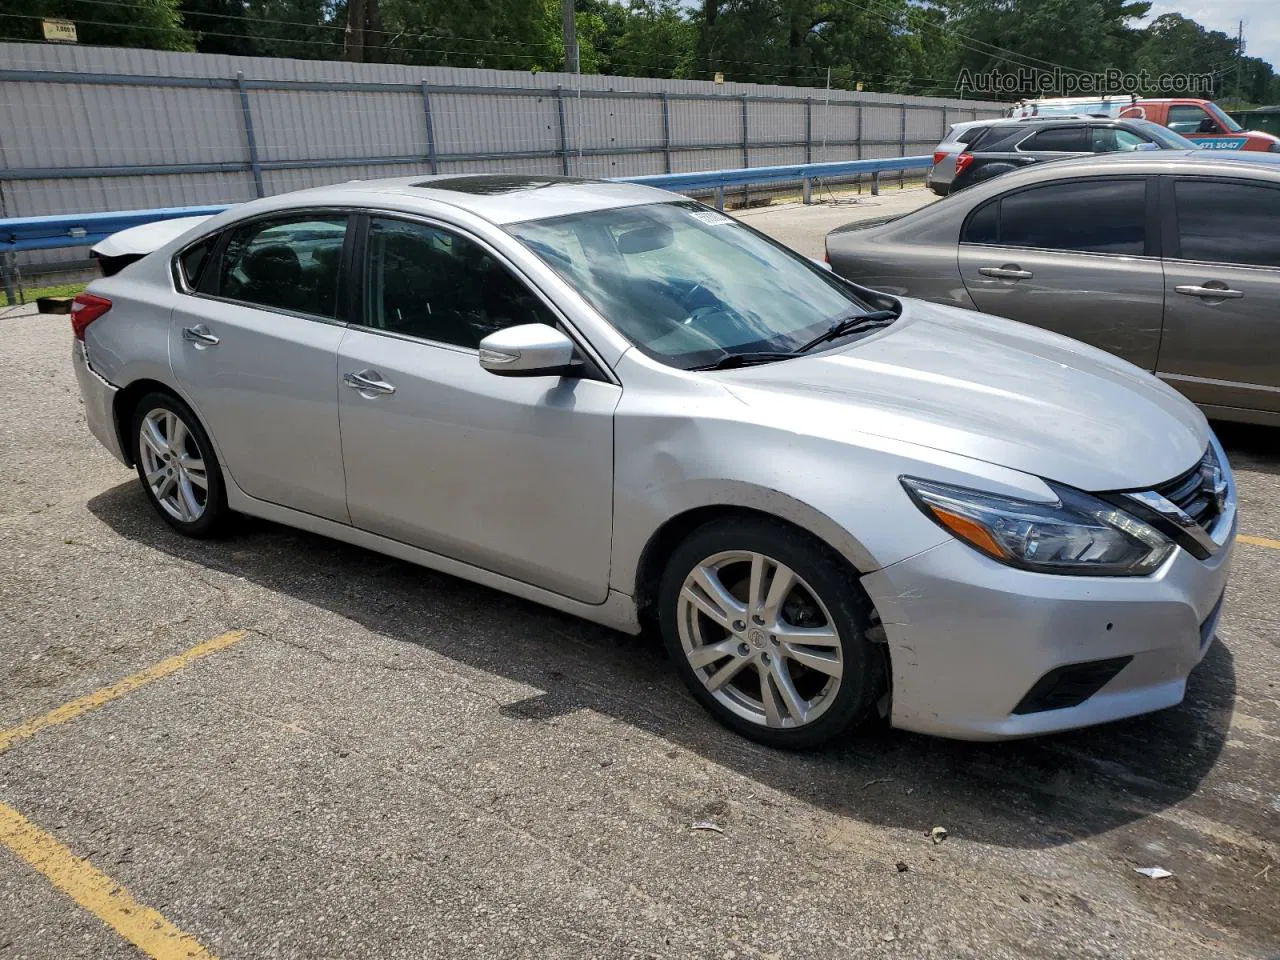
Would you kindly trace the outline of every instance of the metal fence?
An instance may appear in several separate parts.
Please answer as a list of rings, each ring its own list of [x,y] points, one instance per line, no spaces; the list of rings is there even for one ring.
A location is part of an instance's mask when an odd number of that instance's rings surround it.
[[[0,42],[0,218],[233,202],[343,180],[433,172],[505,171],[609,177],[916,155],[930,152],[952,122],[999,115],[1001,104],[762,85],[255,58]],[[29,272],[52,268],[70,255],[54,251],[23,254]]]

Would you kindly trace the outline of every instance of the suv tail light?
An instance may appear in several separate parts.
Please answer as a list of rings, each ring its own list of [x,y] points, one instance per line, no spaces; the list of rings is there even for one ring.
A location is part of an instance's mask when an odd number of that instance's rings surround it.
[[[971,165],[975,158],[971,153],[963,152],[957,155],[955,163],[955,172],[957,175],[965,171]]]
[[[948,152],[940,150],[934,152],[932,156],[933,164],[936,166],[942,162],[948,154]]]
[[[74,298],[71,308],[71,321],[74,335],[77,340],[84,341],[86,327],[111,309],[112,303],[109,299],[86,293],[81,293]]]

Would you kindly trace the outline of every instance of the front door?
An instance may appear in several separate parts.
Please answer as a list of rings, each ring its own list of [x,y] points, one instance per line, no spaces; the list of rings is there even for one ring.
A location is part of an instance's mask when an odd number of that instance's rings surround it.
[[[338,345],[345,327],[336,322],[339,275],[348,217],[331,213],[292,213],[286,216],[254,221],[231,230],[219,259],[204,266],[197,291],[181,299],[170,326],[170,355],[174,373],[218,448],[227,469],[240,489],[255,498],[343,522],[347,519],[339,433],[335,375]]]
[[[1280,229],[1280,186],[1231,179],[1171,178],[1165,181],[1166,234],[1173,238],[1165,260],[1166,290],[1165,336],[1158,363],[1158,374],[1198,403],[1273,412],[1280,411]]]
[[[1148,229],[1147,179],[1135,177],[1062,181],[1026,188],[994,198],[971,213],[962,230],[957,263],[966,289],[978,310],[1045,328],[1102,348],[1150,371],[1155,368],[1160,343],[1164,297],[1163,271]]]
[[[498,377],[480,368],[476,349],[482,337],[507,325],[561,322],[547,304],[482,243],[436,224],[374,216],[369,223],[364,263],[362,324],[350,327],[339,348],[340,417],[349,511],[355,526],[587,602],[600,603],[607,597],[612,529],[613,416],[622,389],[600,378]]]

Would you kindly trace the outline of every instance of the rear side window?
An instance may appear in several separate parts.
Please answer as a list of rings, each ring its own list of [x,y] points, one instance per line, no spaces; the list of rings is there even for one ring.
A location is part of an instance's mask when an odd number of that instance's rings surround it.
[[[177,257],[177,266],[187,286],[191,289],[195,289],[199,282],[201,273],[217,240],[217,234],[203,240],[183,250]]]
[[[1005,246],[1124,255],[1143,255],[1146,247],[1146,183],[1142,180],[1102,180],[1098,179],[1045,185],[1009,194],[980,208],[971,215],[962,232],[961,242],[995,244]]]
[[[1254,184],[1192,180],[1179,180],[1174,184],[1180,254],[1183,259],[1260,266],[1280,267],[1280,189]]]
[[[348,217],[342,215],[324,216],[309,214],[292,219],[257,221],[232,230],[215,271],[210,269],[201,288],[220,296],[252,305],[332,319],[336,317],[338,282]]]
[[[954,137],[955,141],[967,145],[972,143],[985,132],[987,128],[981,127],[975,127],[963,131]]]
[[[1082,126],[1039,130],[1030,140],[1020,144],[1020,149],[1024,151],[1045,152],[1082,152],[1086,150],[1086,130]]]

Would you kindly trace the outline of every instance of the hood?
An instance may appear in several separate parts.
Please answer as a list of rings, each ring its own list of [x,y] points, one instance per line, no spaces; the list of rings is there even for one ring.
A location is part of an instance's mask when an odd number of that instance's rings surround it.
[[[890,327],[845,347],[808,357],[717,374],[735,397],[777,422],[851,441],[859,434],[896,439],[993,463],[1090,491],[1148,488],[1178,476],[1198,462],[1208,442],[1209,428],[1201,411],[1171,388],[1135,366],[1077,341],[1009,320],[904,298],[902,317]]]

